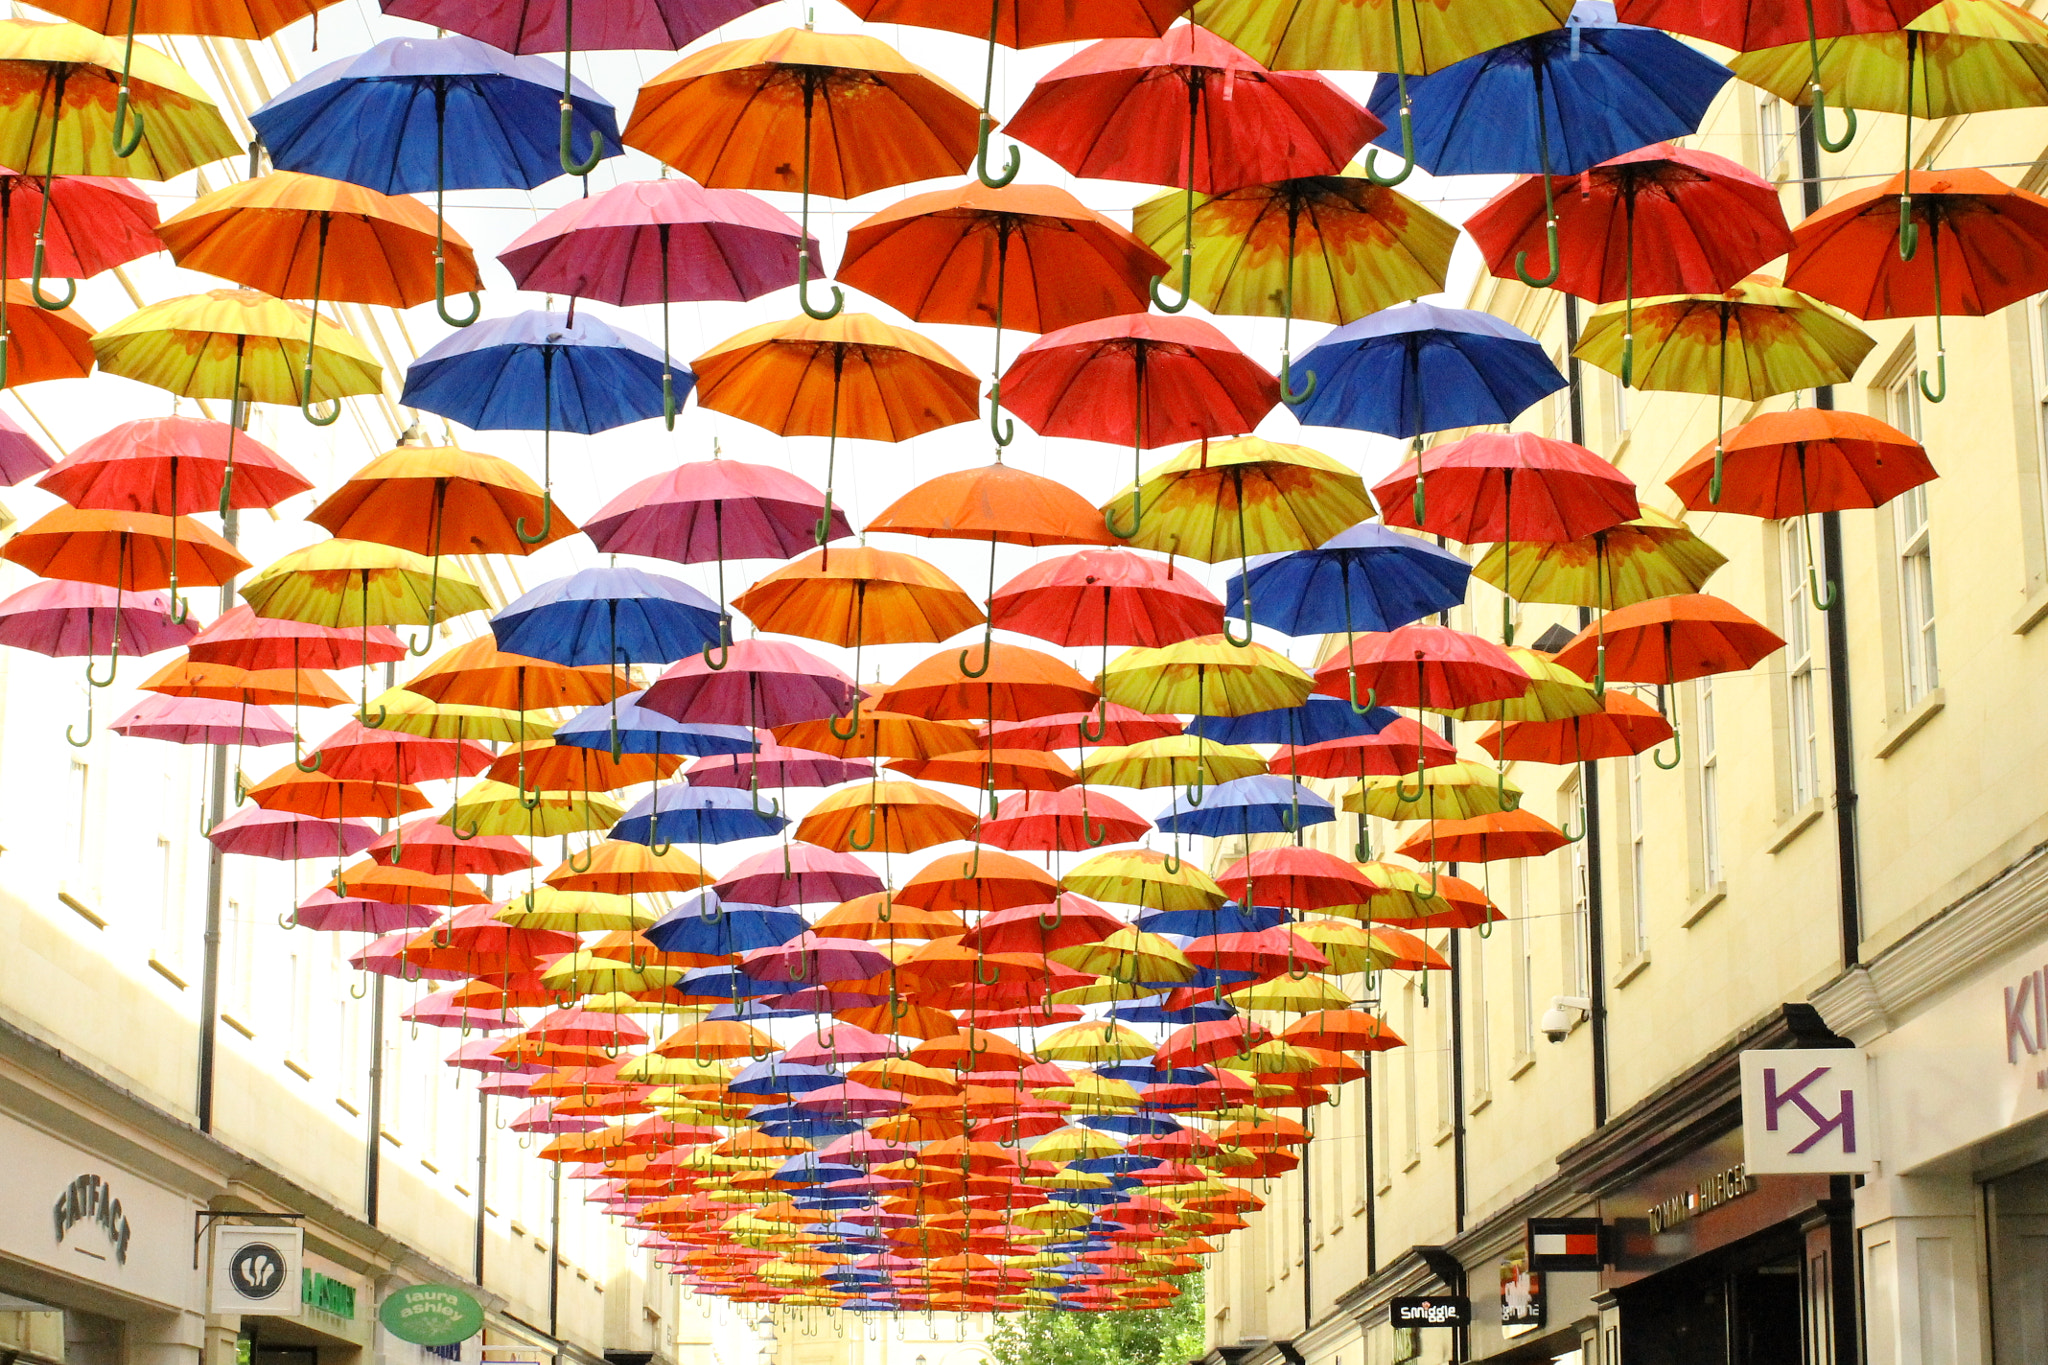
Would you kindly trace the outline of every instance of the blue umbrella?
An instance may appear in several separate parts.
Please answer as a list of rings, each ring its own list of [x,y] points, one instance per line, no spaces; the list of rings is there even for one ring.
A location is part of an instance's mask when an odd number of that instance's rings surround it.
[[[523,517],[515,528],[524,543],[536,546],[547,539],[552,524],[551,435],[556,427],[586,436],[664,414],[674,369],[664,351],[644,339],[593,317],[531,310],[449,335],[410,364],[399,403],[432,412],[476,430],[542,431],[544,442],[544,522],[538,533],[528,534]],[[685,371],[679,373],[685,395],[695,378]]]
[[[1335,809],[1329,801],[1283,776],[1267,773],[1235,779],[1211,787],[1200,805],[1189,804],[1177,788],[1170,806],[1153,820],[1158,828],[1169,833],[1220,838],[1235,835],[1282,832],[1299,834],[1306,825],[1335,821]]]
[[[1531,288],[1547,287],[1559,274],[1552,175],[1576,175],[1618,155],[1694,132],[1716,94],[1732,75],[1728,68],[1656,29],[1618,23],[1613,4],[1581,0],[1565,26],[1490,49],[1410,82],[1404,74],[1379,75],[1368,107],[1389,126],[1373,143],[1389,149],[1400,146],[1409,167],[1419,163],[1433,175],[1531,173],[1544,177],[1549,258],[1549,275],[1537,279],[1526,272],[1526,252],[1517,256],[1517,274]]]
[[[797,1094],[844,1084],[846,1077],[829,1067],[792,1063],[779,1063],[773,1056],[744,1067],[725,1087],[730,1093],[763,1096]],[[777,1175],[777,1179],[792,1179],[796,1177]],[[828,1177],[819,1176],[811,1184]]]
[[[446,307],[441,216],[446,188],[532,189],[562,174],[589,174],[598,154],[617,155],[619,137],[614,108],[589,86],[572,79],[566,68],[540,58],[514,56],[468,37],[391,38],[362,53],[326,64],[294,83],[249,116],[274,167],[358,184],[388,195],[434,191],[437,228],[435,263],[437,307],[443,320],[460,328],[476,321],[481,305],[474,293],[468,318],[456,318]],[[571,167],[564,152],[576,126],[596,143],[590,165]]]
[[[1214,909],[1164,910],[1142,913],[1135,924],[1140,931],[1196,937],[1263,930],[1287,922],[1286,911],[1273,907],[1256,907],[1248,909],[1233,901]]]
[[[694,893],[644,932],[645,938],[661,952],[729,957],[752,949],[776,946],[802,935],[808,925],[799,913],[778,908],[723,901],[716,893],[707,889]]]
[[[1548,394],[1567,388],[1567,381],[1534,337],[1488,313],[1417,302],[1392,307],[1330,331],[1291,364],[1292,383],[1307,384],[1313,371],[1316,391],[1293,411],[1300,422],[1407,438],[1459,427],[1506,424]]]
[[[1106,1012],[1113,1018],[1133,1022],[1187,1024],[1213,1021],[1233,1017],[1237,1012],[1233,1007],[1211,1000],[1197,1001],[1184,1008],[1174,1009],[1166,1007],[1167,996],[1159,995],[1111,1003]]]
[[[1344,631],[1348,639],[1356,630],[1390,631],[1463,603],[1471,567],[1460,557],[1424,539],[1366,521],[1338,534],[1316,549],[1262,556],[1228,582],[1226,614],[1246,618],[1248,587],[1255,591],[1264,612],[1262,623],[1295,637]],[[1277,600],[1284,604],[1276,616],[1269,604]]]
[[[1267,710],[1233,717],[1195,716],[1184,730],[1217,744],[1268,744],[1302,746],[1376,734],[1399,716],[1388,708],[1373,708],[1361,714],[1353,711],[1345,701],[1333,697],[1311,696],[1302,706]],[[1235,932],[1223,930],[1204,930],[1199,932]]]
[[[750,792],[727,788],[699,788],[672,785],[659,788],[633,805],[613,828],[611,838],[650,845],[659,852],[676,843],[715,844],[775,835],[791,822],[779,814],[759,811]],[[770,983],[780,990],[782,983]]]
[[[684,756],[747,753],[758,747],[754,733],[749,727],[679,722],[664,714],[640,706],[628,695],[617,700],[615,715],[610,705],[590,706],[559,726],[554,733],[555,743],[588,748],[610,748],[614,723],[621,752]]]

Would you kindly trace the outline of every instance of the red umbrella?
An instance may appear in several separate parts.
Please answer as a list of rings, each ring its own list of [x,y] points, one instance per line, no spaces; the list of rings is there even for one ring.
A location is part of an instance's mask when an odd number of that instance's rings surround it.
[[[407,656],[405,642],[387,626],[335,628],[312,625],[281,618],[259,617],[248,605],[237,605],[203,628],[191,642],[187,654],[196,663],[214,663],[254,670],[283,669],[326,670],[397,662]]]
[[[539,866],[537,861],[518,840],[507,836],[481,836],[465,839],[451,826],[440,823],[437,815],[427,815],[403,824],[377,838],[366,847],[369,857],[377,862],[440,875],[451,874],[494,876]]]
[[[1427,450],[1372,488],[1386,524],[1418,529],[1470,543],[1499,542],[1504,546],[1503,573],[1513,540],[1555,544],[1576,540],[1610,529],[1641,515],[1635,482],[1609,462],[1576,443],[1519,433],[1482,433]],[[1513,644],[1512,599],[1503,594],[1503,641]],[[1424,496],[1425,481],[1438,492],[1432,506]]]
[[[1025,792],[1002,798],[995,817],[982,823],[980,840],[995,847],[1017,851],[1079,852],[1103,846],[1136,841],[1152,828],[1151,823],[1122,804],[1098,793],[1091,795],[1084,786],[1057,792]]]
[[[1578,763],[1645,753],[1673,736],[1672,726],[1650,706],[1621,689],[1608,689],[1602,694],[1603,711],[1548,721],[1529,721],[1490,726],[1475,742],[1498,760],[1557,764]]]
[[[1270,980],[1284,973],[1324,972],[1330,964],[1321,951],[1284,928],[1278,926],[1264,930],[1199,937],[1188,943],[1183,951],[1196,966],[1214,971],[1249,975],[1253,981]]]
[[[1547,259],[1564,262],[1553,286],[1597,303],[1669,294],[1721,292],[1791,249],[1792,239],[1775,186],[1736,162],[1714,154],[1657,143],[1608,160],[1579,175],[1552,178],[1548,198],[1540,175],[1516,180],[1468,218],[1465,225],[1496,277],[1516,278],[1515,261],[1549,249],[1546,203],[1554,205],[1556,250]],[[1632,380],[1632,344],[1624,340],[1622,384]]]
[[[807,749],[787,747],[771,742],[760,742],[752,752],[711,755],[694,759],[684,770],[683,780],[695,787],[757,788],[766,786],[789,787],[829,787],[874,776],[874,764]]]
[[[465,907],[431,929],[410,938],[401,952],[406,963],[417,968],[451,970],[473,976],[530,971],[545,957],[574,951],[582,945],[575,935],[553,931],[515,928],[494,918],[499,905],[487,903]]]
[[[41,255],[37,276],[84,278],[164,249],[156,231],[160,216],[155,201],[129,179],[99,176],[59,176],[51,178],[0,169],[0,263],[10,259],[18,265],[10,273],[0,264],[0,278],[15,278],[23,273],[19,266]]]
[[[1169,1036],[1155,1055],[1155,1063],[1167,1067],[1186,1067],[1223,1058],[1235,1058],[1274,1038],[1271,1030],[1245,1015],[1232,1018],[1204,1021],[1182,1027]],[[1196,1154],[1184,1142],[1196,1135],[1190,1129],[1170,1137],[1183,1139],[1183,1145],[1178,1149],[1162,1144],[1160,1139],[1140,1139],[1130,1144],[1130,1150],[1141,1155],[1164,1156]],[[1216,1141],[1207,1134],[1200,1134],[1212,1144]],[[1220,1145],[1211,1145],[1211,1151],[1220,1150]]]
[[[1089,744],[1127,745],[1183,733],[1184,727],[1178,716],[1147,715],[1127,706],[1106,702],[1096,711],[1067,713],[1028,720],[991,722],[980,731],[996,748],[1035,748],[1051,750],[1083,747]]]
[[[1244,904],[1310,910],[1364,904],[1376,891],[1351,862],[1328,852],[1292,845],[1253,852],[1239,859],[1217,876],[1218,885],[1233,899]]]
[[[1124,920],[1094,903],[1071,893],[1061,893],[1051,903],[1010,906],[987,915],[974,930],[961,939],[962,946],[978,952],[1028,953],[1042,955],[1062,947],[1101,941],[1125,926]]]
[[[993,625],[1065,646],[1102,645],[1159,647],[1222,631],[1223,603],[1190,572],[1177,570],[1172,563],[1126,549],[1083,550],[1040,562],[1000,586],[988,601]]]
[[[1114,38],[1093,44],[1048,73],[1004,127],[1009,135],[1044,152],[1075,176],[1184,186],[1187,235],[1182,256],[1179,300],[1168,304],[1153,283],[1153,301],[1166,312],[1178,312],[1188,304],[1192,263],[1193,197],[1296,177],[1339,174],[1365,142],[1385,129],[1378,119],[1318,72],[1274,72],[1204,28],[1178,25],[1159,38]]]
[[[1271,761],[1271,769],[1303,777],[1341,779],[1399,775],[1410,770],[1409,756],[1420,745],[1428,768],[1457,762],[1456,748],[1439,735],[1407,717],[1397,717],[1375,734],[1342,738],[1304,746],[1279,746]]]
[[[1373,694],[1366,705],[1401,706],[1442,712],[1521,696],[1530,684],[1530,677],[1503,648],[1477,636],[1445,627],[1416,624],[1358,636],[1348,652],[1333,656],[1314,672],[1318,694],[1355,697],[1357,682],[1363,680]]]

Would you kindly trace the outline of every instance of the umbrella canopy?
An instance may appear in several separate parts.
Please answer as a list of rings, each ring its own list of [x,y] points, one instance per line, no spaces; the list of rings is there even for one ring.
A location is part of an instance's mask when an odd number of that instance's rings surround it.
[[[1116,519],[1110,529],[1122,533],[1122,511],[1129,506],[1133,522],[1125,538],[1133,544],[1210,563],[1257,554],[1312,549],[1376,513],[1362,479],[1343,463],[1307,447],[1247,437],[1221,442],[1202,441],[1146,472],[1140,482],[1118,493],[1103,510]]]
[[[286,619],[260,617],[248,605],[237,605],[212,621],[193,638],[187,652],[195,662],[219,662],[247,668],[292,668],[329,669],[395,662],[407,656],[405,643],[386,626],[357,631],[311,625]]]
[[[589,314],[574,319],[552,312],[530,311],[487,320],[442,339],[408,366],[401,404],[419,407],[476,430],[559,431],[593,434],[662,414],[662,376],[670,367],[661,348]],[[682,393],[688,393],[689,375],[682,373]]]
[[[698,374],[700,405],[753,423],[781,435],[837,435],[896,442],[974,417],[976,379],[958,360],[921,336],[864,314],[845,314],[824,321],[802,318],[755,327],[726,340],[691,362]]]
[[[1411,302],[1336,328],[1294,360],[1289,375],[1290,389],[1308,396],[1292,408],[1300,422],[1407,437],[1458,427],[1507,423],[1547,395],[1565,387],[1565,380],[1535,338],[1489,313]]]
[[[27,649],[52,657],[90,657],[117,648],[129,655],[138,657],[188,645],[199,631],[195,623],[174,621],[170,601],[159,593],[120,592],[102,584],[53,578],[32,583],[0,602],[0,645]]]
[[[999,587],[988,600],[991,624],[1061,645],[1135,645],[1155,647],[1223,631],[1223,605],[1191,574],[1175,573],[1171,563],[1121,549],[1084,551],[1040,562]]]
[[[7,281],[0,289],[0,300],[13,317],[4,328],[4,349],[0,349],[0,381],[10,388],[52,379],[85,377],[96,363],[91,325],[70,309],[39,310],[30,287],[17,281]]]
[[[42,176],[122,176],[162,181],[216,160],[240,155],[243,149],[208,94],[183,68],[146,44],[125,44],[75,24],[12,19],[0,22],[0,60],[20,73],[20,81],[2,104],[8,116],[0,120],[0,164]],[[117,118],[117,108],[140,116],[139,135],[134,122]],[[120,149],[132,140],[134,144],[124,155]]]
[[[770,728],[843,715],[859,692],[857,685],[835,667],[793,645],[762,640],[734,642],[724,666],[713,670],[702,656],[688,657],[667,671],[638,698],[644,708],[687,723],[737,725]],[[820,747],[785,735],[783,741],[808,748]]]
[[[576,532],[576,524],[559,514],[541,538],[530,543],[517,530],[522,523],[544,520],[544,494],[541,486],[509,461],[452,446],[403,444],[365,464],[314,508],[305,518],[340,538],[373,541],[429,556],[479,553],[525,555]]]
[[[291,742],[295,736],[294,727],[268,706],[198,697],[151,694],[142,699],[108,726],[113,732],[130,737],[184,744],[229,745],[255,747]],[[316,844],[308,844],[304,857],[322,856]],[[336,856],[330,834],[324,856]]]
[[[1604,650],[1607,679],[1666,686],[1710,674],[1745,670],[1784,646],[1781,638],[1728,603],[1706,594],[1692,594],[1654,599],[1611,612],[1579,634],[1555,658],[1560,665],[1586,676],[1597,666],[1596,652]]]
[[[1102,679],[1103,695],[1112,701],[1145,712],[1169,712],[1219,716],[1240,715],[1302,704],[1315,688],[1309,675],[1283,655],[1257,643],[1240,648],[1221,635],[1185,641],[1158,649],[1133,648],[1111,662]]]
[[[219,821],[206,837],[225,854],[262,857],[284,861],[352,856],[366,849],[377,836],[375,828],[364,820],[321,820],[286,811],[267,810],[259,806],[248,806]]]
[[[583,529],[601,553],[644,555],[685,564],[751,558],[788,559],[814,543],[815,529],[822,518],[827,524],[827,541],[852,535],[843,511],[828,509],[824,495],[812,485],[780,468],[716,458],[688,464],[631,485],[589,519]]]
[[[626,567],[589,568],[534,588],[502,609],[491,618],[491,631],[500,649],[562,664],[582,666],[650,662],[668,663],[692,654],[720,640],[720,609],[704,595],[681,581]]]
[[[936,567],[916,556],[860,546],[832,551],[822,549],[760,578],[733,602],[759,629],[849,647],[873,644],[944,640],[986,619],[971,597]]]
[[[1219,330],[1202,320],[1137,313],[1081,323],[1050,332],[1025,348],[1002,376],[1004,406],[1040,434],[1151,448],[1181,440],[1233,435],[1252,430],[1280,400],[1277,383]]]
[[[332,539],[280,557],[240,587],[239,592],[257,615],[330,628],[357,627],[367,642],[369,627],[403,624],[431,624],[435,619],[435,600],[443,619],[488,606],[479,587],[459,570],[438,567],[423,556],[398,548],[363,541]]]
[[[151,304],[92,336],[90,344],[101,369],[187,397],[299,405],[382,391],[382,367],[359,341],[332,319],[321,318],[315,331],[313,310],[252,289],[220,289]]]
[[[228,507],[267,508],[314,487],[302,473],[265,446],[222,422],[173,415],[125,422],[82,443],[40,479],[36,485],[78,507],[126,510],[178,515],[217,510],[226,494]],[[226,479],[231,463],[235,478]]]
[[[125,593],[166,587],[179,580],[188,585],[218,585],[252,566],[221,537],[188,518],[137,512],[59,507],[14,534],[0,549],[0,556],[42,576],[117,588]],[[173,565],[173,546],[183,545],[183,569]]]
[[[1511,558],[1502,544],[1489,548],[1473,568],[1474,575],[1520,601],[1578,605],[1608,610],[1656,597],[1696,592],[1728,559],[1681,522],[1645,507],[1637,518],[1578,540],[1516,548]]]
[[[946,795],[912,782],[890,781],[843,789],[815,805],[797,827],[796,838],[821,847],[861,851],[909,852],[969,837],[977,822],[975,814]]]
[[[572,28],[572,7],[552,0],[523,0],[519,3],[485,6],[448,0],[386,0],[379,6],[387,14],[459,32],[507,52],[528,53],[566,50],[680,50],[706,34],[760,6],[760,0],[647,0],[643,3],[606,5],[584,13]]]
[[[1362,522],[1312,549],[1262,557],[1229,580],[1226,613],[1247,620],[1247,600],[1255,595],[1261,607],[1260,622],[1289,636],[1392,629],[1462,604],[1472,569],[1463,559],[1423,539],[1398,532],[1373,522]]]
[[[1673,727],[1652,707],[1619,688],[1609,688],[1601,696],[1602,709],[1596,713],[1542,721],[1520,721],[1491,727],[1477,738],[1478,745],[1502,761],[1523,761],[1559,764],[1589,762],[1604,758],[1625,757],[1647,752],[1672,737]]]
[[[1938,477],[1919,441],[1877,419],[1854,411],[1802,408],[1762,415],[1728,432],[1717,444],[1724,453],[1723,482],[1718,502],[1708,498],[1716,447],[1704,447],[1666,481],[1690,509],[1734,512],[1773,520],[1819,512],[1883,506],[1901,493]]]

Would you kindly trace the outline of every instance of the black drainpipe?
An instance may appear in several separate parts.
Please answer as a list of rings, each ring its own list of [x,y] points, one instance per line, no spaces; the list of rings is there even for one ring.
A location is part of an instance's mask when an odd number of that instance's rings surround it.
[[[1823,571],[1835,591],[1834,608],[1824,613],[1838,872],[1838,906],[1842,964],[1845,970],[1860,963],[1861,887],[1858,794],[1851,720],[1847,608],[1845,596],[1844,553],[1840,513],[1831,511],[1820,514]],[[1822,206],[1819,150],[1811,108],[1797,111],[1803,211],[1809,216]],[[1835,408],[1832,385],[1814,390],[1815,407],[1825,410]]]
[[[1379,1081],[1374,1060],[1377,1054],[1367,1053],[1365,1060],[1367,1075],[1361,1080],[1365,1087],[1363,1111],[1364,1129],[1363,1140],[1365,1147],[1366,1273],[1368,1277],[1377,1273],[1377,1183],[1375,1133],[1375,1094]],[[1384,1017],[1384,1003],[1376,1000],[1379,1016]]]
[[[204,1134],[213,1129],[215,1078],[217,1064],[220,968],[225,865],[223,851],[209,840],[205,915],[202,938],[201,989],[195,1108],[196,1127]],[[209,771],[208,830],[226,818],[228,811],[229,749],[223,745],[213,746]],[[222,517],[224,539],[232,546],[238,541],[239,511],[231,508]],[[235,581],[231,574],[220,588],[220,614],[224,614],[235,606]],[[230,424],[238,428],[243,425],[246,409],[238,398],[231,407]]]
[[[1300,1166],[1301,1212],[1300,1228],[1301,1236],[1302,1332],[1306,1333],[1314,1323],[1314,1308],[1312,1288],[1312,1250],[1311,1154],[1313,1146],[1312,1142],[1303,1146]],[[1304,1109],[1305,1129],[1313,1136],[1314,1113],[1312,1109]]]
[[[1604,857],[1599,780],[1595,762],[1580,764],[1580,787],[1583,809],[1587,888],[1588,1019],[1592,1054],[1592,1102],[1594,1127],[1603,1126],[1609,1117],[1608,1069],[1608,1027],[1606,1003],[1604,921]],[[1563,296],[1566,326],[1570,437],[1575,444],[1584,445],[1586,436],[1583,391],[1583,363],[1574,355],[1579,338],[1579,300],[1568,292]],[[1592,611],[1581,607],[1578,615],[1581,630],[1591,623]]]

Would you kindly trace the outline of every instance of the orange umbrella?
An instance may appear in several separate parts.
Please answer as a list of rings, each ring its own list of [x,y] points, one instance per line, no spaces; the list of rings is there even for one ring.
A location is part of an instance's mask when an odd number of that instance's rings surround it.
[[[875,782],[864,790],[856,786],[833,793],[818,804],[800,821],[795,838],[821,847],[857,851],[908,852],[969,837],[977,822],[975,813],[945,795],[910,782]],[[858,839],[855,830],[864,830]]]
[[[888,710],[861,698],[856,704],[853,735],[840,735],[836,718],[794,723],[771,730],[779,744],[842,757],[877,757],[916,758],[980,748],[984,740],[972,723],[931,720],[923,716]]]
[[[627,674],[607,667],[574,667],[497,650],[494,636],[485,635],[447,652],[405,684],[403,689],[438,703],[487,707],[523,713],[530,709],[581,708],[604,704],[636,689]],[[528,802],[524,764],[526,749],[519,748],[519,801],[532,811],[540,802],[538,793]]]
[[[884,765],[890,770],[913,778],[979,788],[989,791],[1059,791],[1074,786],[1081,780],[1075,770],[1056,754],[1039,750],[998,748],[942,754],[926,758],[898,759]]]
[[[1420,862],[1484,862],[1514,858],[1541,856],[1577,840],[1532,812],[1520,808],[1461,820],[1432,820],[1395,850],[1398,855]],[[1444,896],[1443,879],[1439,877],[1437,893]]]
[[[431,873],[399,865],[385,865],[366,860],[347,869],[347,894],[387,903],[434,905],[451,907],[479,907],[475,922],[478,931],[511,940],[549,944],[549,951],[565,951],[576,942],[571,936],[537,931],[515,931],[493,920],[491,899],[466,875],[451,873]],[[464,944],[461,929],[449,929],[446,921],[442,927],[419,936],[431,945],[446,949]],[[439,962],[419,965],[449,965],[466,968],[469,964],[444,958]]]
[[[1550,721],[1532,721],[1490,726],[1476,742],[1497,760],[1571,764],[1644,753],[1672,737],[1672,726],[1650,706],[1626,692],[1612,688],[1602,695],[1603,711],[1594,714],[1572,716]]]
[[[181,581],[188,585],[219,585],[251,566],[228,542],[189,518],[107,509],[82,509],[66,506],[51,511],[16,534],[0,550],[0,555],[42,576],[104,585],[124,591],[148,591]],[[171,547],[175,541],[191,556],[173,578]]]
[[[1402,1046],[1404,1042],[1381,1022],[1377,1016],[1358,1010],[1319,1010],[1305,1014],[1284,1029],[1279,1036],[1284,1041],[1318,1049],[1345,1052],[1378,1052]]]
[[[905,902],[885,890],[843,902],[817,919],[813,927],[823,936],[876,940],[945,938],[967,934],[968,925],[953,911]]]
[[[9,279],[0,290],[0,389],[53,379],[86,377],[96,360],[89,340],[96,329],[67,307],[48,311],[37,306],[29,285]]]
[[[981,672],[966,671],[964,653],[957,659],[951,650],[928,657],[873,699],[877,708],[904,711],[938,720],[1026,720],[1049,715],[1088,710],[1097,704],[1101,693],[1069,665],[1050,655],[1027,647],[992,642]]]
[[[615,759],[608,748],[591,748],[541,741],[516,745],[514,751],[499,755],[484,774],[488,779],[516,785],[523,770],[528,788],[537,791],[615,791],[643,782],[654,782],[672,775],[684,763],[681,755],[627,752]]]
[[[1051,905],[1058,900],[1062,890],[1057,878],[1021,859],[999,852],[986,852],[972,876],[964,875],[957,859],[946,856],[923,867],[897,894],[897,903],[938,911],[993,911],[1023,905]]]
[[[248,705],[289,705],[325,708],[346,704],[349,699],[324,673],[286,668],[251,670],[230,665],[179,658],[163,667],[141,685],[142,689],[165,695],[230,701]]]
[[[696,1061],[722,1060],[749,1056],[764,1057],[783,1049],[770,1036],[740,1021],[716,1020],[692,1023],[684,1026],[654,1046],[652,1053],[666,1057],[688,1057]]]
[[[927,338],[864,314],[841,315],[834,313],[756,326],[723,341],[692,361],[699,406],[733,415],[784,436],[828,436],[829,443],[824,512],[817,525],[817,541],[822,547],[830,531],[838,436],[895,442],[972,419],[977,411],[977,379],[959,361]]]
[[[710,187],[794,191],[802,194],[801,240],[808,240],[808,204],[812,193],[847,200],[877,189],[962,173],[973,157],[979,111],[959,91],[873,37],[790,29],[757,38],[717,44],[686,57],[642,86],[622,139]],[[810,253],[798,257],[800,299],[805,313],[822,321],[843,309],[843,293],[835,285],[830,309],[817,309],[809,301]]]
[[[391,818],[429,808],[432,804],[415,786],[374,780],[337,779],[323,772],[306,773],[289,763],[247,789],[247,796],[263,809],[286,811],[319,819],[341,819],[347,816]]]

